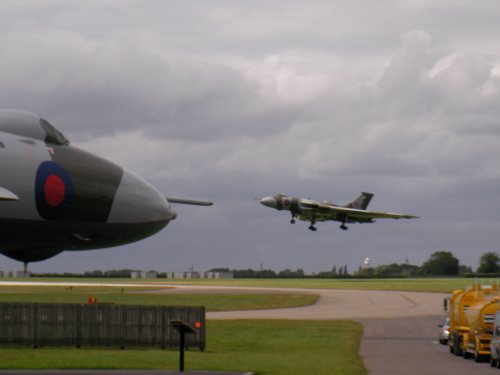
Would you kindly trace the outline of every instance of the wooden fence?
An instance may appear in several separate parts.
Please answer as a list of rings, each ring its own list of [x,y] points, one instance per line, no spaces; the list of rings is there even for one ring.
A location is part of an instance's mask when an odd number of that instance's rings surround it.
[[[179,344],[179,334],[174,328],[169,326],[169,320],[181,320],[196,328],[197,333],[186,335],[185,342],[185,347],[196,348],[203,351],[205,347],[205,307],[138,306],[130,305],[100,304],[62,304],[40,303],[0,303],[0,345],[31,346],[35,348],[44,346],[107,347],[119,347],[123,349],[130,347],[142,347],[177,348]]]

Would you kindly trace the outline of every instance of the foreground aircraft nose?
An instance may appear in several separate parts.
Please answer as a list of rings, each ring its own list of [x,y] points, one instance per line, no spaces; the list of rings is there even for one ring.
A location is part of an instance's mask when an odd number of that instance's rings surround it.
[[[277,202],[275,198],[270,196],[268,197],[266,197],[260,200],[260,203],[265,206],[272,208],[277,208]]]
[[[109,223],[164,223],[165,226],[171,220],[175,219],[176,213],[171,209],[169,204],[165,197],[153,186],[138,176],[128,171],[124,171],[123,177],[114,200],[110,216],[108,220]]]

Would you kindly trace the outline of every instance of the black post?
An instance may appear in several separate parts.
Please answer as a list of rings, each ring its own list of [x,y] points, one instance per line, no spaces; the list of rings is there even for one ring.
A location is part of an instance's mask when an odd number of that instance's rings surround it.
[[[184,361],[185,341],[185,330],[183,329],[181,329],[179,333],[180,333],[180,357],[179,370],[180,372],[184,372]]]
[[[179,332],[180,338],[179,350],[180,352],[180,359],[179,370],[180,372],[184,372],[184,362],[185,340],[185,333],[196,333],[196,331],[188,324],[181,320],[171,320],[170,322],[169,320],[169,325],[174,328]]]

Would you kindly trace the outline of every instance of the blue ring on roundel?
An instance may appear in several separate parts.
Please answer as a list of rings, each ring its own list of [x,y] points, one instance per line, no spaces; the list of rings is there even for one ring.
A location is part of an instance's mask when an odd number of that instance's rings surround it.
[[[44,161],[39,166],[36,174],[35,183],[35,198],[37,210],[40,216],[46,219],[60,219],[71,205],[74,196],[74,192],[72,178],[66,170],[58,164],[52,161]],[[54,181],[56,183],[54,188],[61,196],[52,197],[55,193],[49,190]]]

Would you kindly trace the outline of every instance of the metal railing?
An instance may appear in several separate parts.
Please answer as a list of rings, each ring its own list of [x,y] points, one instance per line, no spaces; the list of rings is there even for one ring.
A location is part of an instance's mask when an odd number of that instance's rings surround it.
[[[180,337],[178,332],[168,324],[170,320],[182,320],[196,328],[196,334],[187,335],[185,342],[186,347],[204,350],[205,346],[205,307],[140,306],[134,305],[96,304],[61,304],[39,303],[0,303],[0,345],[31,346],[35,348],[44,346],[107,347],[143,347],[178,348]]]

